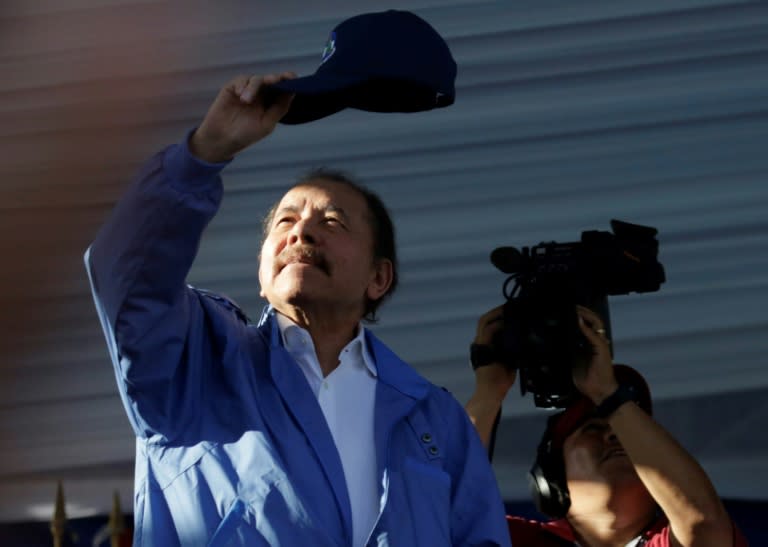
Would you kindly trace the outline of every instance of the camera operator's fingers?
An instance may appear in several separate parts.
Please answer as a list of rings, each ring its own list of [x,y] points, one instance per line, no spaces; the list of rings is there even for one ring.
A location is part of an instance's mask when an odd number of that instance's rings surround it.
[[[474,343],[477,344],[488,345],[492,343],[494,336],[502,330],[503,326],[503,304],[492,309],[485,313],[479,318]]]
[[[585,307],[581,306],[577,306],[577,311],[579,323],[579,327],[581,331],[590,342],[598,355],[606,354],[610,361],[610,353],[609,342],[607,338],[606,333],[602,320],[599,315]]]
[[[585,306],[577,305],[576,307],[578,315],[594,330],[599,334],[605,334],[604,326],[602,318],[597,313]]]
[[[593,347],[594,354],[586,370],[581,368],[573,370],[573,381],[578,389],[597,404],[616,389],[617,385],[613,368],[612,357],[601,318],[595,313],[587,308],[577,306],[579,328]]]

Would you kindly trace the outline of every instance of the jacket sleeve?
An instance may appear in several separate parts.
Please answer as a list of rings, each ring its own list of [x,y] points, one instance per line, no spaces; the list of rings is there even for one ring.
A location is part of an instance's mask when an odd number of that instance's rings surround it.
[[[509,546],[511,542],[503,503],[495,476],[486,451],[481,442],[474,427],[461,406],[451,395],[449,411],[445,413],[449,420],[449,430],[452,434],[452,453],[461,455],[446,462],[448,472],[452,477],[452,507],[451,524],[452,544],[459,546]]]
[[[148,438],[159,435],[167,440],[194,418],[205,383],[206,368],[218,346],[212,340],[201,295],[187,286],[185,280],[197,252],[203,230],[217,211],[222,197],[221,164],[207,164],[192,157],[185,143],[166,148],[147,162],[116,207],[84,255],[93,295],[128,416],[137,436]]]

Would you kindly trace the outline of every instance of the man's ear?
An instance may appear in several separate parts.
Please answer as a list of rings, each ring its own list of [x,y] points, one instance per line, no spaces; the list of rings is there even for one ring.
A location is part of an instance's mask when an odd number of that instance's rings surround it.
[[[370,300],[376,301],[386,294],[393,281],[393,265],[391,260],[383,258],[375,259],[373,274],[367,288],[366,294]]]

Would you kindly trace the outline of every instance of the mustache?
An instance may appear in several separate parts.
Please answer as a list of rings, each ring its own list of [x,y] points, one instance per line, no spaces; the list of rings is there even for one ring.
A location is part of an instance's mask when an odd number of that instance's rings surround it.
[[[330,275],[330,265],[323,254],[314,247],[306,245],[300,245],[285,249],[278,257],[278,264],[281,269],[288,264],[299,262],[313,265],[328,275]]]

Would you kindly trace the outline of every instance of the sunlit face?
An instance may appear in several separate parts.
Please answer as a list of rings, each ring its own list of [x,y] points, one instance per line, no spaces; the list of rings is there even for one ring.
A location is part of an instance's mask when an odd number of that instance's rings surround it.
[[[262,295],[278,310],[291,316],[290,309],[295,307],[314,313],[329,312],[356,315],[358,319],[363,316],[366,298],[377,299],[385,293],[391,281],[392,264],[385,260],[375,260],[373,254],[373,238],[366,201],[355,189],[338,182],[318,178],[293,188],[282,199],[277,207],[261,251],[259,273]]]

